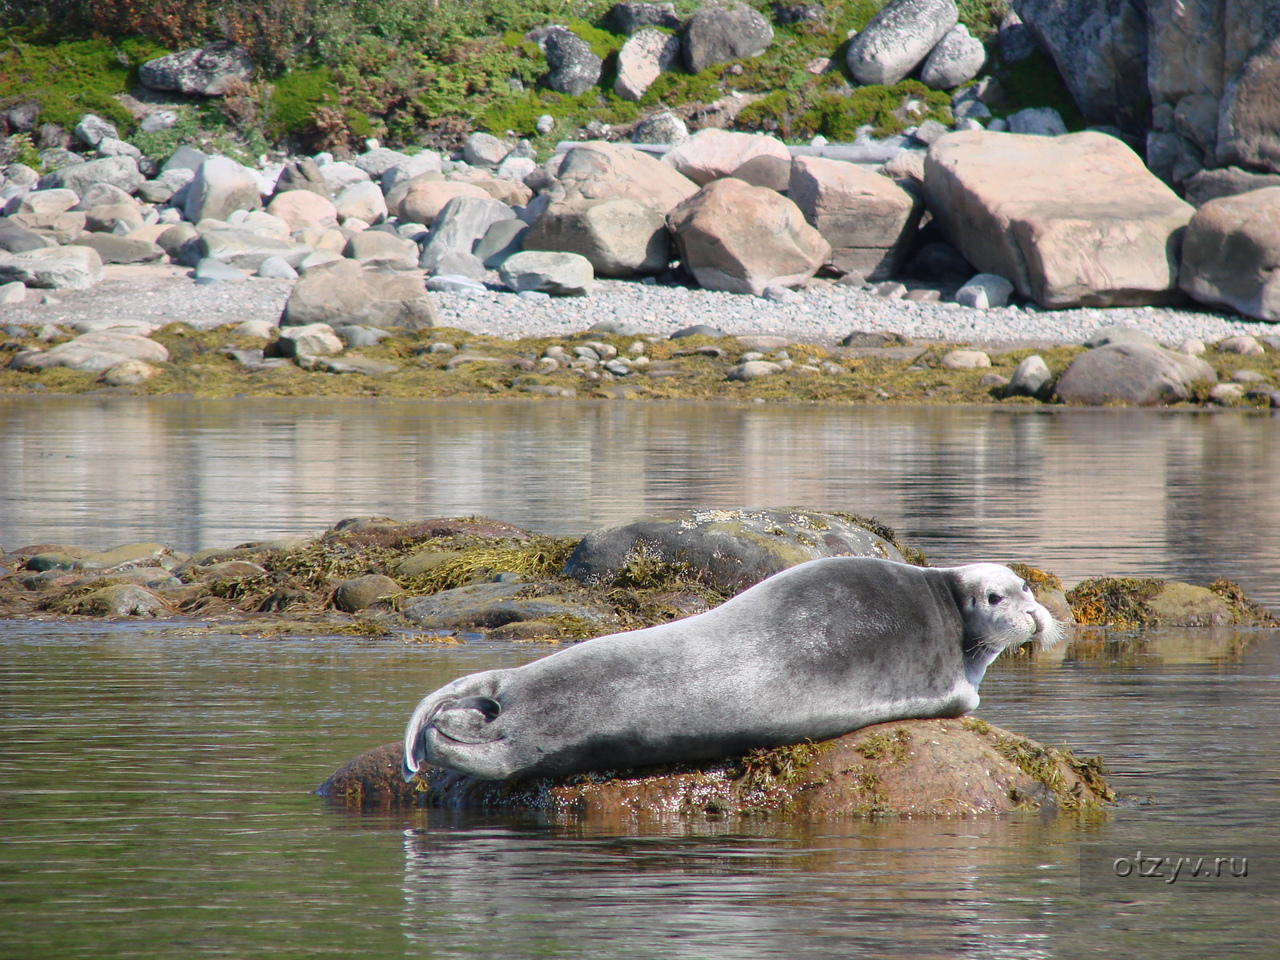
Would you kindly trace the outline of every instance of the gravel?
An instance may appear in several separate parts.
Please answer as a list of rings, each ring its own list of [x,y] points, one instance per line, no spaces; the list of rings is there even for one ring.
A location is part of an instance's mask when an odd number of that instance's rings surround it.
[[[886,300],[860,289],[818,281],[802,293],[801,302],[790,304],[744,295],[636,282],[597,279],[591,297],[528,299],[497,288],[496,275],[482,293],[433,292],[444,326],[508,338],[563,335],[582,331],[603,319],[633,324],[646,333],[663,336],[693,324],[710,324],[730,334],[775,334],[801,341],[830,344],[854,330],[895,333],[910,339],[965,342],[977,345],[1081,343],[1093,331],[1118,324],[1137,328],[1172,346],[1189,337],[1211,343],[1233,335],[1280,335],[1280,325],[1243,321],[1230,315],[1191,309],[1142,307],[1045,311],[1031,305],[979,310],[951,303]],[[278,321],[293,281],[252,278],[243,281],[196,285],[185,268],[170,266],[108,267],[103,281],[88,291],[28,291],[26,302],[0,307],[0,324],[63,325],[90,319],[142,320],[163,323],[181,321],[205,329],[252,319]]]

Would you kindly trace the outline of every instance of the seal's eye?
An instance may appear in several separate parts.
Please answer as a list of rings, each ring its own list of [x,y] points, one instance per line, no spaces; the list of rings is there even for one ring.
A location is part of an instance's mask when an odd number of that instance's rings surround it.
[[[989,605],[994,606],[1002,602],[1003,598],[1000,594],[994,593],[990,593],[987,598]]]

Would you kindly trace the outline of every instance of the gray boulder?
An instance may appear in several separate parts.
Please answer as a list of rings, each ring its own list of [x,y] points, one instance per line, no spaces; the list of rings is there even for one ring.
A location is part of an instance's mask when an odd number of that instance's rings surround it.
[[[622,2],[614,4],[605,15],[605,21],[614,32],[630,35],[646,27],[661,27],[669,29],[676,29],[680,23],[673,3]]]
[[[982,42],[971,35],[965,25],[957,23],[942,38],[926,58],[921,69],[921,82],[934,89],[950,90],[975,78],[982,69],[986,60],[985,48]]]
[[[389,170],[409,161],[410,157],[402,152],[383,147],[377,147],[355,157],[351,162],[357,167],[365,172],[373,180],[378,181]]]
[[[653,144],[678,145],[688,139],[689,135],[687,125],[679,116],[669,111],[665,111],[647,118],[638,123],[632,133],[632,142],[644,144]]]
[[[129,195],[135,192],[145,179],[138,167],[136,160],[129,156],[116,156],[68,165],[43,176],[38,185],[40,190],[60,188],[70,189],[78,195],[84,195],[93,184],[106,183],[119,188]]]
[[[509,257],[523,249],[523,240],[529,228],[528,224],[518,219],[498,221],[490,225],[483,236],[472,248],[473,255],[481,261],[483,266],[490,269],[495,269]]]
[[[1280,87],[1280,35],[1251,52],[1245,63],[1228,81],[1222,95],[1218,114],[1216,160],[1219,166],[1235,164],[1280,174]]]
[[[1215,371],[1203,360],[1156,346],[1134,343],[1114,343],[1092,349],[1077,357],[1059,379],[1055,389],[1057,397],[1065,404],[1098,406],[1112,404],[1151,406],[1187,401],[1194,396],[1194,383],[1214,383],[1217,379]]]
[[[859,83],[892,85],[907,77],[927,56],[958,21],[958,9],[954,0],[890,0],[851,41],[846,53],[846,63],[851,74]]]
[[[955,302],[977,309],[986,309],[1006,306],[1015,286],[1003,276],[987,273],[980,273],[969,279],[955,294]]]
[[[628,197],[599,200],[580,200],[552,203],[529,228],[523,239],[523,248],[528,251],[562,251],[581,255],[589,261],[596,276],[623,277],[660,273],[668,268],[671,258],[671,245],[665,215]]]
[[[450,253],[472,253],[475,245],[496,222],[517,219],[514,211],[507,205],[491,198],[455,197],[446,203],[432,224],[418,262],[420,267],[435,272],[441,258]]]
[[[0,252],[17,253],[27,251],[44,249],[50,245],[40,234],[26,228],[6,217],[0,217]]]
[[[309,158],[303,158],[286,165],[277,180],[272,197],[291,191],[304,190],[315,193],[327,199],[332,199],[332,194],[323,174],[315,161]]]
[[[554,91],[572,96],[578,96],[598,83],[603,67],[603,60],[593,53],[589,44],[565,28],[557,27],[548,32],[542,43],[545,51],[550,71],[544,78],[545,84]]]
[[[88,211],[95,207],[107,205],[124,204],[131,205],[136,211],[137,205],[129,194],[119,188],[107,183],[99,183],[91,186],[80,196],[78,201],[71,209],[82,211]]]
[[[214,42],[202,48],[181,51],[148,61],[139,68],[139,79],[143,86],[153,90],[177,92],[190,95],[219,96],[225,93],[229,83],[233,81],[246,81],[252,76],[253,62],[247,50],[229,42]]]
[[[303,356],[328,356],[341,353],[344,349],[344,345],[331,326],[324,323],[312,323],[312,324],[281,327],[278,332],[278,339],[267,351],[269,355],[291,358]]]
[[[511,151],[511,146],[493,135],[482,131],[476,131],[469,135],[463,146],[463,158],[470,166],[491,167],[497,167]]]
[[[1199,207],[1209,201],[1220,197],[1231,196],[1265,188],[1280,186],[1280,174],[1262,174],[1232,166],[1224,168],[1200,171],[1187,180],[1184,186],[1184,198],[1195,207]]]
[[[446,254],[433,261],[433,266],[427,269],[434,276],[464,277],[476,281],[482,280],[486,273],[486,265],[475,254],[459,251],[455,251]],[[480,283],[480,289],[487,289]]]
[[[1038,396],[1052,378],[1051,372],[1042,357],[1034,354],[1023,359],[1016,367],[1004,392],[1006,396]]]
[[[101,141],[107,138],[119,139],[119,133],[114,124],[94,114],[89,113],[81,117],[74,130],[75,136],[83,143],[91,147],[97,147]]]
[[[381,327],[396,326],[417,330],[433,326],[438,319],[434,304],[419,278],[406,274],[383,273],[363,267],[354,261],[341,259],[311,269],[295,284],[282,313],[281,326],[297,326],[316,323],[372,325]]]
[[[768,49],[773,39],[773,28],[761,14],[744,3],[736,2],[727,5],[708,5],[700,8],[686,21],[681,36],[681,46],[686,65],[691,72],[697,73],[715,64],[758,56]]]
[[[88,289],[102,278],[102,260],[95,250],[82,246],[66,246],[35,249],[21,252],[0,254],[0,283],[20,281],[28,287],[56,289]]]
[[[1280,321],[1280,185],[1239,195],[1219,198],[1203,204],[1192,217],[1183,239],[1179,287],[1198,302],[1218,307],[1226,307],[1258,320]]]
[[[74,245],[89,247],[96,251],[104,264],[119,264],[153,262],[163,259],[166,255],[164,250],[153,242],[105,233],[87,233],[73,241]]]
[[[744,162],[731,173],[732,178],[737,179],[754,186],[766,187],[785,195],[789,190],[793,162],[771,154],[760,154]]]
[[[235,210],[253,210],[261,207],[260,183],[254,172],[226,157],[213,155],[202,162],[188,188],[184,206],[184,218],[193,223],[197,223],[204,219],[225,220]]]
[[[1039,108],[1028,108],[1009,115],[1006,119],[1008,132],[1017,134],[1054,137],[1066,134],[1067,128],[1059,113],[1052,107],[1041,107]]]
[[[44,351],[26,351],[15,356],[10,365],[17,369],[39,370],[55,367],[65,367],[73,370],[101,373],[125,361],[132,360],[148,363],[163,363],[169,360],[168,351],[161,345],[143,336],[114,329],[84,334]]]
[[[311,247],[236,229],[207,230],[195,236],[180,249],[179,261],[189,266],[194,266],[203,259],[212,258],[242,270],[255,271],[270,257],[281,257],[296,269],[312,251]]]
[[[343,256],[358,262],[364,266],[377,266],[391,269],[410,270],[417,266],[419,250],[415,242],[381,230],[366,230],[357,233],[350,237],[342,252]]]
[[[499,268],[500,279],[510,289],[517,292],[533,291],[559,296],[585,296],[590,294],[594,278],[594,274],[590,261],[584,257],[574,253],[531,251],[526,250],[508,257]]]
[[[891,530],[873,521],[859,522],[859,518],[799,510],[706,509],[670,516],[655,516],[593,531],[581,540],[561,572],[588,585],[626,585],[664,575],[698,581],[724,594],[737,593],[784,569],[809,560],[837,556],[860,556],[904,560],[903,549]]]

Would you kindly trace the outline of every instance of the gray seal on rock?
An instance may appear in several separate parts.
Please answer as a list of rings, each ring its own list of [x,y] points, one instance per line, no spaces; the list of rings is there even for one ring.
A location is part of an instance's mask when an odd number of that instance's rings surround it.
[[[1005,649],[1035,639],[1048,646],[1061,638],[1061,628],[1018,575],[992,562],[934,569],[870,558],[842,557],[813,560],[778,573],[710,611],[678,621],[590,640],[517,668],[483,671],[453,681],[420,701],[406,729],[403,774],[410,780],[425,761],[483,779],[552,776],[730,756],[750,750],[834,738],[871,724],[906,718],[957,717],[977,707],[984,670]]]

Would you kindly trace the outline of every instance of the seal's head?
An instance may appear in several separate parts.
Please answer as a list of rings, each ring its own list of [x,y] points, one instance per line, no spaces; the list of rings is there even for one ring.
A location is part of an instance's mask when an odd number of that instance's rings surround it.
[[[1035,640],[1042,647],[1051,647],[1063,638],[1062,626],[1035,598],[1028,584],[1007,567],[992,563],[976,563],[948,569],[953,578],[953,592],[964,621],[965,631],[965,667],[971,683],[977,685],[989,664],[1005,649]]]

